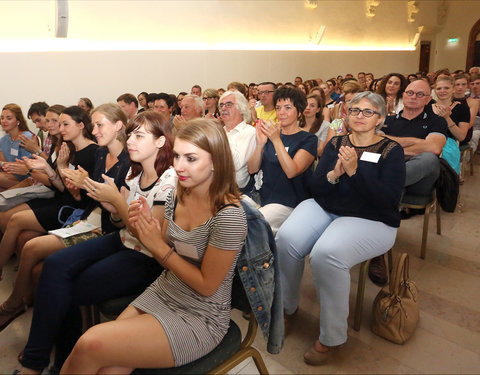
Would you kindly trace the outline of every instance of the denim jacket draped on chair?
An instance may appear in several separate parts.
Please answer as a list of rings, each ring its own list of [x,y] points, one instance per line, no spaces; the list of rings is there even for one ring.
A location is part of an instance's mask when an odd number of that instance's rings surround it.
[[[276,259],[276,247],[274,238],[269,225],[258,210],[242,200],[241,203],[247,218],[248,232],[244,247],[237,261],[237,269],[248,299],[259,326],[267,342],[267,349],[269,353],[278,354],[282,348],[284,336],[284,326],[283,307],[281,295],[278,265]]]

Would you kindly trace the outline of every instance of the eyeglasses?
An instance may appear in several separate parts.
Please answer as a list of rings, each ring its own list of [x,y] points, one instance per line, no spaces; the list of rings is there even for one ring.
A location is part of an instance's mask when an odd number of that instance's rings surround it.
[[[264,91],[258,91],[258,95],[265,95],[270,93],[274,93],[274,90],[266,90]]]
[[[411,90],[407,90],[409,91],[405,91],[405,94],[408,96],[414,96],[414,95],[418,98],[422,98],[428,95],[423,92],[415,92]]]
[[[205,101],[209,99],[213,99],[213,97],[203,97],[202,99]]]
[[[369,118],[376,114],[379,115],[380,115],[380,113],[376,111],[369,109],[362,109],[364,110],[357,108],[350,108],[348,111],[350,115],[357,116],[361,113],[365,118]]]
[[[221,103],[219,104],[219,108],[222,109],[225,107],[226,108],[231,108],[236,104],[232,102],[224,102],[226,103]]]

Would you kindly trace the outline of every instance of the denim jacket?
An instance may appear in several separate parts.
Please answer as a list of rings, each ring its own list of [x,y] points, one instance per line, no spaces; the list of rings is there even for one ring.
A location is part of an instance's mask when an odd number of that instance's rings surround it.
[[[278,264],[275,260],[276,254],[276,247],[274,238],[270,227],[261,213],[242,199],[241,203],[246,215],[248,232],[244,247],[237,261],[237,270],[258,324],[267,342],[267,351],[272,354],[278,354],[282,348],[284,336],[284,326],[283,305],[281,294]]]

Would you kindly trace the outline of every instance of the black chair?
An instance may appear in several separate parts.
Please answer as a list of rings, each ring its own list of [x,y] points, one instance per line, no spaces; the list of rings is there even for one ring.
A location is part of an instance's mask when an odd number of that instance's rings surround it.
[[[236,275],[233,282],[232,295],[232,307],[241,310],[249,315],[249,322],[247,331],[243,340],[240,329],[234,321],[230,319],[230,326],[224,338],[215,349],[205,356],[195,361],[180,367],[157,369],[137,369],[131,374],[143,375],[172,374],[225,374],[239,364],[251,356],[260,374],[269,374],[260,352],[252,346],[258,327],[254,314],[250,313],[251,309],[250,305],[239,277]],[[135,295],[106,301],[94,307],[92,312],[94,324],[99,322],[100,313],[108,319],[115,319],[137,296]]]

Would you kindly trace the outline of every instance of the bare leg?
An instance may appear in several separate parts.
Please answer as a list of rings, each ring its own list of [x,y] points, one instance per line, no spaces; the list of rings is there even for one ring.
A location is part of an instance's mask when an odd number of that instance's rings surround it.
[[[33,231],[23,231],[19,236],[16,243],[16,251],[15,251],[17,259],[15,270],[18,271],[20,263],[21,258],[21,254],[24,246],[29,240],[42,235],[42,233]]]
[[[11,217],[6,230],[2,239],[0,242],[0,271],[8,261],[16,249],[16,241],[22,231],[29,230],[45,233],[45,231],[37,220],[32,210],[24,210],[16,213]]]
[[[0,172],[0,191],[3,191],[17,184],[19,181],[14,175],[4,172]]]
[[[46,236],[38,237],[31,240],[26,243],[21,255],[20,265],[14,287],[12,293],[4,303],[10,308],[11,308],[21,305],[24,301],[28,304],[32,303],[33,288],[32,271],[35,266],[53,253],[65,247],[62,241],[57,237],[53,235],[48,235]]]
[[[93,374],[104,373],[129,374],[135,368],[166,368],[174,366],[174,360],[170,345],[162,325],[153,316],[141,312],[134,308],[129,306],[118,320],[97,325],[89,329],[79,340],[61,370],[61,374]],[[150,339],[145,340],[146,336]]]
[[[0,212],[0,231],[4,232],[11,217],[14,213],[29,209],[31,208],[27,205],[27,204],[23,203],[6,211],[2,212]]]

